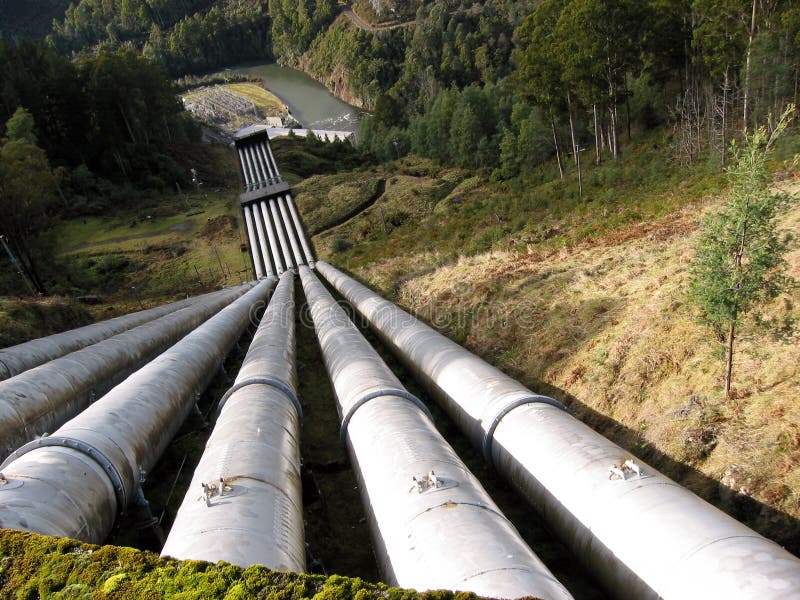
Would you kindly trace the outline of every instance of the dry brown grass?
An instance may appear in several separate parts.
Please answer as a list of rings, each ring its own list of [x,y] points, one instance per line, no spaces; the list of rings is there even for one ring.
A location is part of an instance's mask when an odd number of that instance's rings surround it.
[[[800,519],[800,415],[800,347],[798,335],[782,339],[745,325],[738,341],[734,376],[735,398],[723,398],[721,344],[698,318],[697,310],[686,301],[688,272],[701,213],[718,207],[719,199],[708,199],[658,222],[636,225],[612,233],[591,244],[560,250],[529,248],[528,253],[492,252],[437,266],[436,254],[400,257],[372,264],[357,273],[383,291],[394,290],[399,302],[533,388],[566,398],[579,416],[654,465],[776,540],[786,544],[799,535],[797,520],[783,519],[778,511]],[[763,307],[765,316],[777,323],[800,318],[800,289]],[[786,231],[800,231],[800,208],[796,204],[780,221]],[[800,244],[796,243],[787,257],[792,275],[800,280]],[[767,505],[767,510],[740,512],[741,500],[747,496]],[[792,182],[787,189],[800,197],[800,184]]]

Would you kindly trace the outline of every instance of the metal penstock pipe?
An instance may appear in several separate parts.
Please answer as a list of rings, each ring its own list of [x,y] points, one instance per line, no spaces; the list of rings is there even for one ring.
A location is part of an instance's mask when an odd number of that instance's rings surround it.
[[[0,350],[0,381],[9,378],[49,361],[137,326],[168,314],[190,305],[195,301],[221,293],[213,292],[195,298],[191,298],[110,319],[53,335],[36,339]]]
[[[294,313],[294,275],[287,271],[282,277],[260,324],[235,382],[222,399],[218,419],[162,551],[162,556],[217,562],[221,560],[245,567],[260,563],[272,569],[305,572],[305,555],[299,449],[299,431],[302,412],[296,389]]]
[[[580,422],[550,397],[541,397],[328,264],[320,261],[316,269],[336,288],[435,397],[477,447],[483,449],[486,459],[524,495],[549,525],[616,598],[746,598],[754,600],[800,598],[800,561],[774,542],[768,540],[693,494]]]
[[[0,383],[0,459],[4,458],[19,447],[38,436],[51,432],[78,413],[129,375],[176,342],[187,333],[247,291],[252,283],[196,298],[192,305],[51,361]]]
[[[264,300],[275,284],[275,279],[266,279],[112,390],[108,394],[49,436],[33,441],[11,455],[2,465],[4,479],[0,489],[0,527],[24,530],[100,544],[107,536],[118,515],[124,512],[139,490],[145,475],[158,459],[252,317],[256,305]]]
[[[380,566],[387,583],[420,590],[447,589],[470,591],[483,596],[511,598],[530,596],[551,599],[572,598],[532,551],[436,429],[424,404],[409,394],[307,266],[301,266],[300,275],[329,376],[334,384],[341,424],[342,438],[346,443],[369,517]]]

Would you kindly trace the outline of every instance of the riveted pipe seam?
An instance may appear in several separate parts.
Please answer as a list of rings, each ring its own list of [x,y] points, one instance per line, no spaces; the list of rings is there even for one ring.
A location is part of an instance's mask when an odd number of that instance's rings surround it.
[[[346,448],[348,426],[356,411],[369,401],[385,396],[391,396],[403,398],[408,400],[422,410],[429,419],[433,422],[433,418],[427,406],[418,398],[407,391],[402,389],[381,389],[369,393],[350,404],[347,411],[341,420],[340,433],[340,442]]]
[[[116,495],[118,511],[129,504],[123,477],[116,465],[104,453],[85,441],[71,437],[61,436],[47,436],[32,441],[11,454],[0,466],[0,470],[26,454],[36,449],[44,447],[66,447],[86,455],[99,465],[108,477]]]
[[[560,402],[550,397],[539,395],[535,395],[526,398],[522,398],[512,401],[501,409],[490,422],[490,424],[486,429],[482,446],[483,455],[486,462],[493,468],[495,467],[492,455],[492,445],[495,430],[505,416],[513,410],[523,405],[541,403],[553,406],[570,413],[569,409]]]
[[[237,383],[226,392],[220,400],[217,412],[219,414],[230,397],[232,395],[244,387],[252,385],[266,385],[275,388],[284,394],[292,403],[301,421],[303,417],[303,412],[302,405],[294,391],[284,383],[276,379],[268,377],[252,377]]]

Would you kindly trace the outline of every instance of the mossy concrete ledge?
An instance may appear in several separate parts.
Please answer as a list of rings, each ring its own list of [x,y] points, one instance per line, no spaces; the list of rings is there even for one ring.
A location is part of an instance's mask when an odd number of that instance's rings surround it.
[[[274,600],[312,598],[316,600],[371,599],[404,600],[478,600],[476,595],[463,592],[437,591],[420,593],[335,575],[329,577],[274,571],[257,565],[246,569],[222,562],[215,564],[193,560],[181,561],[160,557],[155,553],[127,547],[91,545],[69,539],[12,530],[0,529],[0,597],[20,599],[49,598],[162,598],[200,599],[223,598],[228,600],[258,598]]]

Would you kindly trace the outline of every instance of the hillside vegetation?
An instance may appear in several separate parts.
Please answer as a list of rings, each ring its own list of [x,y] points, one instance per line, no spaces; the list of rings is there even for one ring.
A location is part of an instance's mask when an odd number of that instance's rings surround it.
[[[426,160],[410,158],[355,173],[312,177],[298,186],[297,200],[321,257],[356,274],[362,280],[538,392],[550,394],[565,402],[586,422],[695,492],[795,552],[800,552],[800,470],[800,410],[793,400],[800,391],[798,332],[792,326],[800,317],[800,290],[796,288],[763,308],[763,319],[775,326],[769,335],[754,325],[742,332],[732,398],[724,399],[723,345],[712,336],[687,298],[689,269],[702,216],[723,202],[722,178],[701,168],[679,169],[649,143],[626,149],[627,160],[590,170],[586,179],[592,183],[583,200],[577,198],[575,177],[553,182],[544,173],[512,190],[472,171],[437,168]],[[796,173],[782,171],[782,159],[772,163],[783,179],[781,186],[796,198],[800,195]],[[796,232],[800,221],[797,201],[779,221],[785,233]],[[795,238],[788,258],[791,276],[800,276],[800,245]],[[785,159],[800,150],[797,136],[786,139],[779,156]]]

